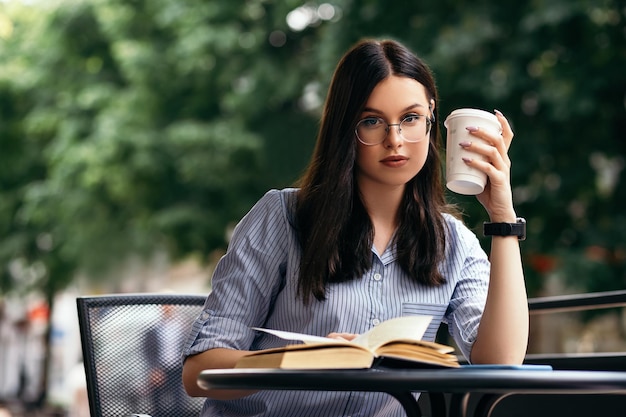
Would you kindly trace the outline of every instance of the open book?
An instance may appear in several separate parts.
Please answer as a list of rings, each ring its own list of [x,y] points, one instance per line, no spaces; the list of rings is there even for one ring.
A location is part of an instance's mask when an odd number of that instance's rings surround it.
[[[460,367],[453,347],[433,342],[421,340],[432,318],[428,316],[407,316],[391,319],[381,323],[353,340],[349,341],[269,329],[255,328],[255,330],[266,332],[286,340],[299,341],[303,343],[256,351],[241,358],[236,364],[236,368],[272,368],[295,369],[352,369],[382,367],[405,368]]]

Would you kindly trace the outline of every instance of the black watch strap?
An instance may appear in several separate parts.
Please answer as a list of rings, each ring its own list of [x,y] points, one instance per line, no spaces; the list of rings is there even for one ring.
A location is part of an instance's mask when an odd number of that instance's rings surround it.
[[[526,240],[526,220],[523,218],[517,218],[515,223],[489,223],[487,222],[483,224],[483,234],[486,236],[517,236],[519,240]]]

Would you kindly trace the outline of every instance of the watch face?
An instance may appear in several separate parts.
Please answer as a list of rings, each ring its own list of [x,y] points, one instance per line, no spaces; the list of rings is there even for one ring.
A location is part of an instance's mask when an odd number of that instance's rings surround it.
[[[519,241],[520,240],[525,240],[526,238],[526,221],[525,219],[520,217],[516,219],[519,226],[521,230],[520,234],[518,234]]]

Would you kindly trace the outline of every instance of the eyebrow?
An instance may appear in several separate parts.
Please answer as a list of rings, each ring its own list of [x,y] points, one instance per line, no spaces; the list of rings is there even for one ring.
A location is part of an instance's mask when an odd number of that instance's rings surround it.
[[[425,108],[425,106],[419,103],[415,103],[413,104],[408,106],[401,110],[401,113],[404,112],[414,109],[416,107]],[[370,107],[365,107],[362,112],[372,112],[380,114],[381,114],[385,113],[381,111]]]

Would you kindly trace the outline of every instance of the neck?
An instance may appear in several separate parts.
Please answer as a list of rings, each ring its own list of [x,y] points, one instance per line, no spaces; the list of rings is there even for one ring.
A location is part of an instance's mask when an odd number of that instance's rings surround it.
[[[370,186],[364,187],[360,187],[361,196],[366,209],[374,227],[374,245],[379,254],[382,254],[388,245],[398,225],[398,212],[403,196],[405,186],[391,187],[387,185],[374,186]]]

